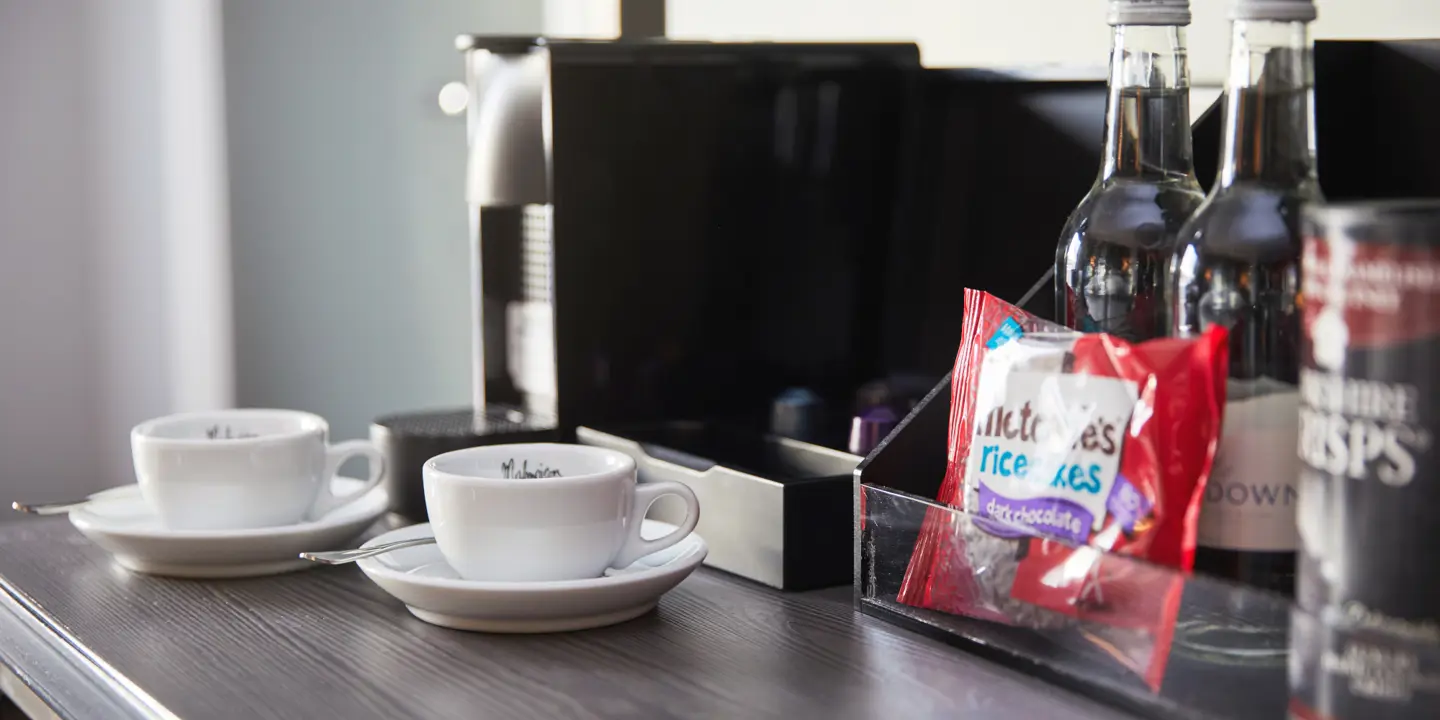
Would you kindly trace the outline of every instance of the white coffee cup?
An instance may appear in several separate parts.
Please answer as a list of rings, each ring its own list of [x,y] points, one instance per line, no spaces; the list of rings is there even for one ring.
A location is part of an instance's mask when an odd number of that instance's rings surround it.
[[[131,430],[132,455],[140,492],[164,526],[174,529],[228,530],[280,526],[315,519],[364,495],[379,484],[384,474],[384,457],[369,441],[355,440],[329,445],[327,421],[317,415],[293,410],[232,409],[171,415],[141,423]],[[343,496],[334,495],[330,484],[342,464],[353,456],[365,456],[369,465],[369,478],[364,487]]]
[[[536,443],[473,447],[439,455],[424,463],[423,478],[427,511],[441,554],[463,579],[524,582],[597,578],[608,568],[626,567],[640,558],[678,543],[694,530],[699,518],[699,505],[691,489],[678,482],[655,482],[637,485],[635,460],[623,452],[582,445]],[[652,503],[665,494],[677,496],[688,505],[684,522],[676,531],[657,539],[647,540],[640,535],[641,522]]]

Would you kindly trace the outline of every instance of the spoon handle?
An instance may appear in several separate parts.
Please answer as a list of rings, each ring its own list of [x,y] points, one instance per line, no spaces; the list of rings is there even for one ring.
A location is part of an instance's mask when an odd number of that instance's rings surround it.
[[[88,504],[91,500],[86,500],[56,503],[27,504],[16,501],[12,503],[12,510],[24,513],[45,516],[67,513]]]
[[[432,537],[425,537],[387,543],[370,547],[338,551],[316,552],[301,552],[298,557],[317,563],[331,565],[344,564],[401,549],[433,544],[437,541]]]

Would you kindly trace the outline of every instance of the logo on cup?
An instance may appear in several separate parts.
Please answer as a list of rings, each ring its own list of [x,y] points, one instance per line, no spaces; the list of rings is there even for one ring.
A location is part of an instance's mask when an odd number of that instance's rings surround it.
[[[242,439],[259,437],[256,433],[240,432],[236,432],[228,425],[224,426],[212,425],[205,430],[206,438],[211,440],[218,439]]]
[[[513,458],[500,464],[503,479],[543,478],[554,477],[559,477],[563,474],[560,470],[551,468],[542,463],[537,465],[536,469],[531,471],[528,466],[528,460],[523,461],[517,470],[516,465],[516,460]]]

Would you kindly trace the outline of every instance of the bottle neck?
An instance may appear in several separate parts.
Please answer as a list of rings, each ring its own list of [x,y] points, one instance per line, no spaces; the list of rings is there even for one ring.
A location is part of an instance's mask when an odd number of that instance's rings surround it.
[[[1107,105],[1105,155],[1101,172],[1101,181],[1127,177],[1158,180],[1194,178],[1189,105],[1190,80],[1184,28],[1175,26],[1122,26],[1114,28]]]
[[[1234,21],[1231,60],[1226,92],[1224,142],[1219,184],[1223,188],[1239,182],[1255,182],[1282,187],[1299,187],[1316,183],[1313,75],[1313,51],[1307,22]]]

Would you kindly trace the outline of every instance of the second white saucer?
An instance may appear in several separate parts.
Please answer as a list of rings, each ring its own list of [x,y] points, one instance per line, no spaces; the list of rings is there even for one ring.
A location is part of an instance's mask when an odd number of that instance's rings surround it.
[[[100,492],[90,503],[69,513],[70,521],[82,534],[113,555],[118,565],[140,573],[189,578],[229,578],[267,575],[313,567],[313,563],[298,558],[299,552],[338,549],[346,547],[388,510],[388,494],[382,486],[314,521],[285,526],[236,530],[173,530],[165,528],[141,496],[137,484]],[[352,492],[365,482],[354,478],[336,477],[333,482],[337,492]]]
[[[359,561],[359,568],[381,588],[404,603],[413,615],[428,623],[461,630],[500,633],[550,633],[596,628],[633,619],[654,608],[661,596],[679,584],[701,564],[709,549],[700,535],[692,533],[677,544],[598,578],[547,582],[485,582],[464,580],[446,563],[437,546],[432,545],[403,549]],[[368,541],[363,547],[434,535],[428,522],[391,531]],[[645,519],[641,534],[648,538],[662,537],[675,529],[673,525]]]

